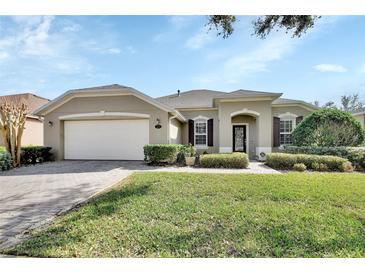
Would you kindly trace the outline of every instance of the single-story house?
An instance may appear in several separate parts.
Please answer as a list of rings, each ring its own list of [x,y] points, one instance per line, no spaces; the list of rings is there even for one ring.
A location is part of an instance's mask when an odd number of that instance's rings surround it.
[[[17,104],[22,103],[26,104],[28,109],[28,113],[26,119],[24,130],[22,137],[22,145],[43,145],[43,118],[39,116],[32,114],[35,110],[44,105],[48,103],[51,100],[29,93],[24,93],[20,94],[16,94],[3,96],[0,96],[0,104],[5,102]],[[3,146],[3,140],[0,134],[0,146]]]
[[[361,125],[365,127],[365,108],[363,108],[361,109],[354,112],[353,111],[353,115],[357,121],[358,120],[361,124]]]
[[[285,99],[281,98],[282,93],[264,92],[245,90],[226,92],[201,89],[175,93],[170,95],[157,98],[153,98],[133,88],[119,85],[109,85],[68,91],[36,110],[34,114],[44,117],[44,144],[53,148],[57,160],[66,159],[139,160],[143,159],[143,145],[148,144],[193,144],[201,154],[205,151],[209,153],[247,152],[251,159],[263,159],[267,153],[277,148],[291,143],[291,132],[300,121],[306,116],[318,108],[313,105],[299,100]]]

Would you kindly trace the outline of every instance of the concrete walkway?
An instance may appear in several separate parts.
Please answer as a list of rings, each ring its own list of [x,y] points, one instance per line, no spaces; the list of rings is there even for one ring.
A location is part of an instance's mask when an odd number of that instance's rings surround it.
[[[148,171],[154,172],[158,171],[159,172],[163,171],[164,172],[181,172],[204,173],[214,173],[237,174],[280,174],[282,173],[269,167],[260,162],[250,162],[248,168],[246,169],[228,169],[210,168],[188,167],[173,167],[175,166],[167,167],[162,167],[157,169],[149,170]]]
[[[113,185],[128,176],[135,171],[141,171],[154,172],[158,171],[173,172],[231,173],[280,173],[257,162],[250,163],[249,168],[240,170],[226,169],[213,169],[182,167],[150,167],[139,161],[60,161],[31,166],[23,167],[0,173],[0,250],[15,244],[24,238],[24,232],[30,229],[38,227],[50,221],[56,216],[68,210],[99,192]]]

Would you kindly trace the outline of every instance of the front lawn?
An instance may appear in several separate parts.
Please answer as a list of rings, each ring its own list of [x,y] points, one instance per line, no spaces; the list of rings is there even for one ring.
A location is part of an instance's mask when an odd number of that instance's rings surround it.
[[[365,257],[365,176],[361,174],[351,174],[291,173],[279,175],[244,175],[176,173],[137,173],[128,178],[113,190],[92,200],[90,203],[59,218],[46,230],[35,232],[33,237],[8,252],[12,254],[48,257]]]

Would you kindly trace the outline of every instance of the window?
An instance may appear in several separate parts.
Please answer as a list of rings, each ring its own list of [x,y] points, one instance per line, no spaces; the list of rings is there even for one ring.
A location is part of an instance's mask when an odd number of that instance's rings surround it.
[[[295,126],[295,120],[293,119],[280,119],[280,145],[288,145],[292,144],[292,141],[291,134]]]
[[[205,120],[195,120],[195,127],[194,131],[195,145],[198,147],[203,147],[207,146],[207,121]]]

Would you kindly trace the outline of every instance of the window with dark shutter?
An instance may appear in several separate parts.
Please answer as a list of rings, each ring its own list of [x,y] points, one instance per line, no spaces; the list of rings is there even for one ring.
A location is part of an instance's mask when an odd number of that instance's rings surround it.
[[[296,126],[303,120],[303,116],[299,116],[297,117],[296,118]]]
[[[194,145],[194,120],[190,119],[189,118],[188,125],[188,140],[189,144]]]
[[[213,124],[213,119],[209,119],[208,122],[208,146],[213,146],[213,142],[214,144],[213,139],[214,134],[213,132],[213,128],[214,122]]]
[[[273,146],[275,147],[279,147],[280,145],[280,118],[276,117],[273,117]]]

